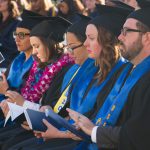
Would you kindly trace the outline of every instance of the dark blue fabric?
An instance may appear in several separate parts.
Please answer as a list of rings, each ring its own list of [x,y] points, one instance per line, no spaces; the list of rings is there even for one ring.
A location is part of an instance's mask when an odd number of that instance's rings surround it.
[[[70,105],[71,109],[75,110],[83,114],[90,111],[94,106],[98,94],[103,88],[106,84],[111,78],[114,73],[124,64],[126,63],[126,60],[122,58],[121,58],[112,69],[104,81],[99,85],[98,86],[96,81],[94,85],[93,85],[88,93],[84,99],[84,101],[82,98],[89,84],[93,78],[96,72],[97,72],[97,68],[93,66],[95,65],[89,67],[85,76],[85,73],[84,76],[78,80],[76,87],[73,89],[71,101]],[[79,88],[79,92],[78,90]],[[91,99],[92,97],[92,101]]]
[[[100,126],[105,126],[109,125],[114,126],[116,123],[125,104],[127,100],[129,94],[131,90],[138,81],[143,75],[149,71],[150,71],[150,56],[145,59],[139,64],[134,68],[126,80],[122,88],[121,86],[121,91],[119,93],[112,102],[109,108],[107,108],[107,112],[105,112],[104,116],[100,116],[102,115],[101,111],[98,113],[96,119],[102,118],[101,119],[101,121],[96,124]],[[89,150],[93,150],[92,146],[95,146],[94,150],[95,150],[99,149],[95,147],[98,145],[94,144],[90,144],[88,148]],[[117,80],[118,82],[121,80]],[[122,73],[121,75],[123,75]]]
[[[111,105],[113,104],[114,100],[119,93],[127,78],[127,77],[129,74],[133,66],[131,63],[128,63],[128,64],[123,70],[119,76],[116,82],[115,83],[114,87],[113,88],[105,100],[105,101],[100,109],[100,110],[97,115],[94,121],[95,125],[96,123],[96,121],[100,118],[106,117],[105,116],[110,108]]]
[[[0,64],[0,68],[7,68],[8,66],[11,62],[18,54],[19,53],[17,49],[15,41],[13,37],[13,31],[17,30],[16,29],[16,27],[19,22],[19,20],[12,20],[9,25],[8,25],[3,29],[4,30],[0,32],[0,51],[3,55],[5,59],[5,61]]]
[[[113,103],[108,111],[105,116],[102,120],[101,124],[104,125],[102,124],[106,123],[106,125],[110,125],[114,126],[115,125],[122,110],[128,97],[128,95],[133,87],[143,75],[149,71],[150,71],[150,56],[145,59],[139,64],[135,67],[128,77],[122,88],[120,92],[115,99]],[[115,106],[115,108],[112,112],[112,107]],[[108,114],[110,114],[110,115],[109,119],[107,119]]]
[[[66,74],[64,78],[63,84],[62,87],[62,92],[65,90],[69,83],[72,77],[77,70],[78,69],[79,69],[77,73],[73,79],[72,80],[70,84],[70,86],[68,90],[65,94],[67,98],[63,103],[64,103],[64,106],[63,107],[61,106],[59,111],[66,105],[66,103],[70,102],[72,91],[72,90],[74,87],[74,86],[78,80],[87,73],[87,69],[89,69],[89,65],[92,66],[90,65],[94,63],[94,60],[89,58],[82,64],[81,68],[79,65],[75,65],[72,67],[70,69]]]
[[[25,73],[29,71],[32,66],[33,62],[33,59],[31,55],[30,58],[29,57],[27,61],[26,58],[26,57],[24,53],[21,53],[20,55],[16,57],[14,61],[12,62],[9,72],[7,79],[8,83],[9,83],[9,87],[17,89],[19,89],[23,82],[23,77],[25,74]]]
[[[9,88],[12,88],[17,90],[18,91],[19,91],[23,83],[23,78],[25,74],[29,71],[32,66],[33,62],[33,59],[31,55],[30,57],[26,62],[25,60],[26,58],[24,53],[23,52],[15,58],[11,65],[8,75],[7,79],[9,86]],[[5,100],[5,96],[1,94],[0,95],[0,100],[1,102],[4,98]]]

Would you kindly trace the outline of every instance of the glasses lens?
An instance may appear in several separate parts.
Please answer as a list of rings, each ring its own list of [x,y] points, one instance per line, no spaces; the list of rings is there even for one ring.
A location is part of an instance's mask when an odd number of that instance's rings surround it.
[[[80,45],[76,46],[71,48],[67,47],[67,51],[71,53],[76,49],[84,45],[83,44],[82,42]]]
[[[20,39],[24,39],[25,35],[25,33],[21,32],[20,33],[19,31],[18,36]]]
[[[19,39],[24,39],[26,35],[31,35],[29,33],[19,32],[20,33],[13,32],[13,36],[15,39],[18,35]]]

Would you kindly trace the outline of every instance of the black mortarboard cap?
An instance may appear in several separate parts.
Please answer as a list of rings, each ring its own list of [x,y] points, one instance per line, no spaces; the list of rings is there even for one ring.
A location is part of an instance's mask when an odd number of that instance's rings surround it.
[[[150,28],[150,21],[149,17],[150,11],[150,0],[137,0],[138,4],[140,7],[141,8],[131,13],[127,18],[132,18],[137,20],[141,22],[145,25]]]
[[[125,8],[123,9],[128,9],[133,11],[135,8],[121,1],[115,0],[111,0],[111,2],[115,4],[115,6]]]
[[[90,17],[82,15],[83,14],[76,14],[78,15],[80,19],[69,27],[67,31],[70,32],[71,32],[81,35],[83,37],[85,37],[85,34],[86,28],[88,24],[91,19]]]
[[[20,23],[18,23],[17,27],[20,27],[25,28],[31,30],[32,30],[33,27],[42,21],[50,17],[46,17],[41,15],[28,10],[26,10],[24,9],[22,14],[21,15],[21,19],[22,19]]]
[[[52,39],[57,42],[60,42],[64,40],[64,34],[68,28],[71,24],[72,23],[67,20],[61,17],[52,17],[52,19],[51,20],[47,20],[42,22],[33,28],[31,32],[30,36],[41,36],[46,38],[50,37]]]
[[[113,33],[116,37],[117,36],[120,34],[121,30],[122,27],[125,21],[127,16],[132,12],[132,10],[126,9],[119,7],[115,7],[104,5],[99,5],[101,4],[97,5],[96,4],[96,8],[99,13],[99,16],[96,17],[89,22],[90,24],[94,24],[94,25],[102,27]]]

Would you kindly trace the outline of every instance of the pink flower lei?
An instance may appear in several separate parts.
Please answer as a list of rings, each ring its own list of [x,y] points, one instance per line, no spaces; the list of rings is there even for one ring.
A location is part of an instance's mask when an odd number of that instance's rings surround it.
[[[33,83],[34,80],[35,82],[35,74],[37,71],[37,62],[34,62],[33,66],[30,71],[29,76],[24,87],[21,90],[21,95],[27,100],[34,102],[39,102],[40,99],[45,91],[49,88],[50,84],[52,81],[54,77],[62,68],[72,63],[73,63],[73,61],[69,56],[68,54],[63,54],[58,60],[52,64],[47,66],[44,70],[41,77],[40,77],[39,81],[32,86],[31,83]]]

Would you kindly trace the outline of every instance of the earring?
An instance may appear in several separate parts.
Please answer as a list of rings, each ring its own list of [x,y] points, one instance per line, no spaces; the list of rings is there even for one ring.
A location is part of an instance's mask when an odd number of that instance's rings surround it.
[[[99,62],[96,58],[95,62],[95,66],[99,66],[99,65],[98,61]]]

